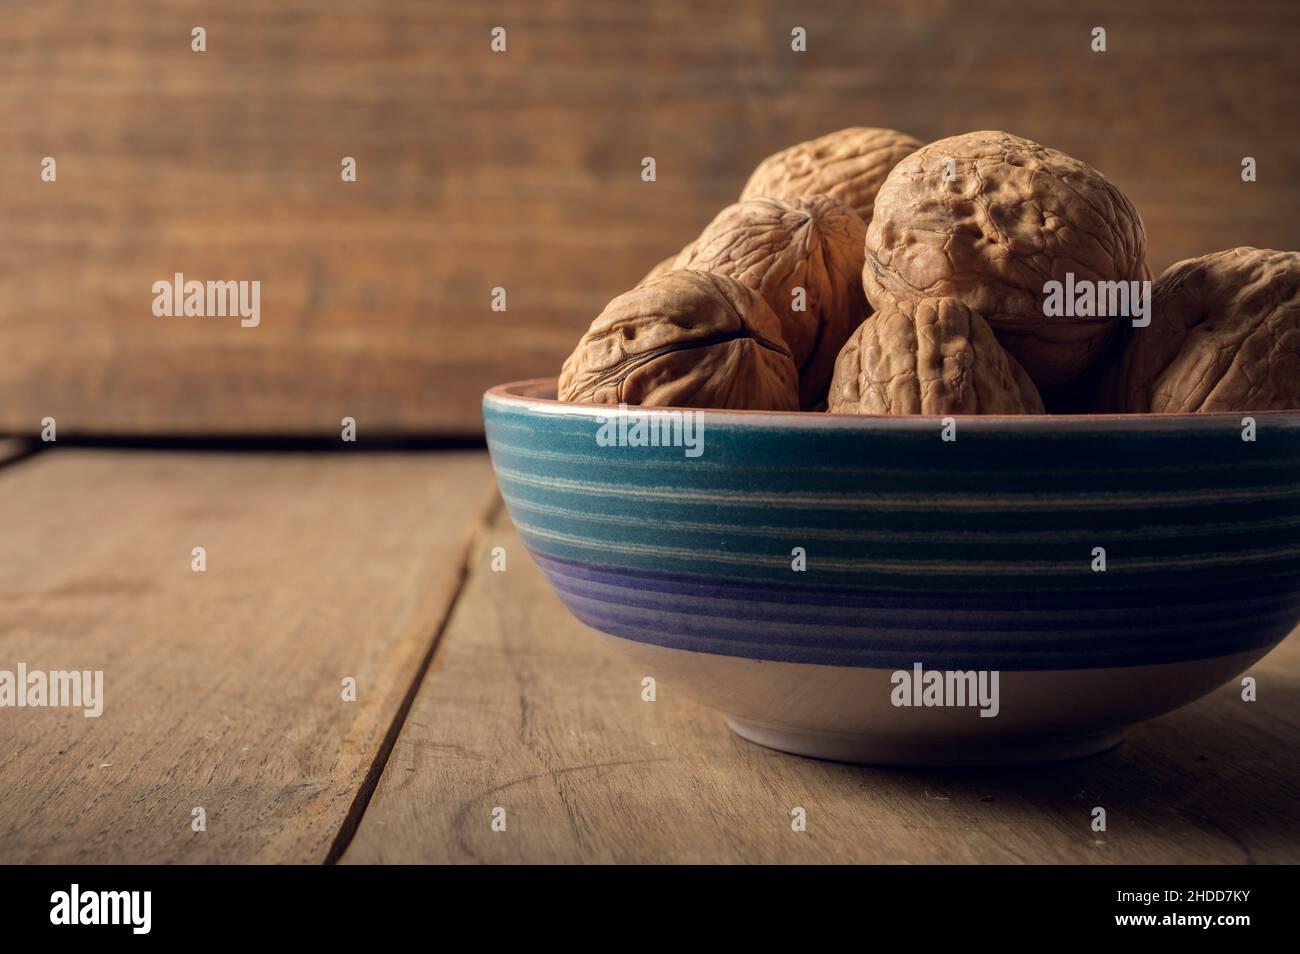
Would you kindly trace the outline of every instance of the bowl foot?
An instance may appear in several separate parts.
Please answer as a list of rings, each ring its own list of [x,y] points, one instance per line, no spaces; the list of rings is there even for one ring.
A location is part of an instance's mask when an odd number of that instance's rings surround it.
[[[882,765],[981,766],[1025,764],[1073,759],[1104,752],[1122,741],[1122,730],[1114,729],[1080,736],[1000,739],[934,739],[860,735],[769,725],[727,717],[728,726],[739,736],[762,746],[793,754],[832,761]]]

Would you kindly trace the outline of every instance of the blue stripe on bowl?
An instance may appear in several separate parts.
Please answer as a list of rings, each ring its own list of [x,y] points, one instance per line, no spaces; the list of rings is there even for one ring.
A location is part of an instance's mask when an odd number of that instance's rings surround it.
[[[937,421],[722,415],[705,427],[705,455],[687,460],[681,448],[600,448],[594,436],[604,417],[591,409],[487,397],[484,417],[493,462],[511,517],[551,583],[575,615],[604,632],[665,646],[753,658],[855,666],[960,665],[979,660],[982,668],[1055,669],[1182,661],[1268,647],[1300,621],[1300,415],[1260,415],[1256,443],[1243,442],[1238,417],[959,420],[957,442],[942,442]],[[1090,571],[1094,546],[1107,549],[1107,573]],[[807,572],[791,571],[791,548],[807,550]]]

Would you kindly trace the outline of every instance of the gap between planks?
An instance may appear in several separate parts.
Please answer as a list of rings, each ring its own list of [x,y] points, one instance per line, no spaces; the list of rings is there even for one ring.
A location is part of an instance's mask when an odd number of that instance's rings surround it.
[[[337,864],[350,844],[370,803],[413,704],[449,624],[460,602],[471,573],[471,560],[481,541],[490,531],[503,507],[503,500],[498,494],[467,543],[461,559],[457,578],[445,612],[432,634],[429,646],[387,731],[374,760],[359,787],[353,802],[327,855],[324,863],[328,865]]]
[[[36,454],[42,449],[42,445],[20,438],[8,438],[0,437],[0,468],[4,468]]]

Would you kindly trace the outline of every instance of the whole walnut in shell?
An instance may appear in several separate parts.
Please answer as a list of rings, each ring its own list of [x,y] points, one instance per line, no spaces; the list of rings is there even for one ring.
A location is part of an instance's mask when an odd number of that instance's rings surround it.
[[[769,157],[759,164],[742,190],[741,200],[762,197],[790,199],[805,195],[822,194],[833,196],[850,206],[866,221],[870,221],[877,192],[892,168],[902,159],[921,146],[921,142],[906,134],[889,129],[852,126],[788,148]]]
[[[1044,317],[1044,285],[1073,273],[1076,281],[1147,281],[1145,232],[1137,210],[1117,188],[1089,165],[1056,151],[1004,132],[986,131],[955,136],[926,145],[895,166],[878,193],[867,237],[863,282],[869,299],[879,309],[886,298],[957,297],[985,317],[1005,348],[1018,359],[1040,387],[1063,384],[1078,376],[1118,333],[1121,319]]]
[[[1104,410],[1168,413],[1300,409],[1300,253],[1241,247],[1175,263],[1155,282],[1152,298],[1152,320],[1148,327],[1135,328],[1110,381],[1102,386],[1110,398],[1102,401]]]
[[[1045,410],[1037,388],[1017,362],[1001,347],[987,323],[963,302],[950,298],[926,298],[913,301],[889,302],[859,327],[839,355],[829,394],[828,411],[835,413],[903,415],[908,414],[1041,414]]]
[[[590,403],[770,410],[798,410],[797,374],[790,352],[781,339],[778,319],[759,295],[732,278],[695,270],[677,270],[661,275],[612,300],[590,326],[560,372],[558,394],[559,400]]]
[[[739,202],[724,209],[690,246],[683,250],[674,264],[678,268],[694,268],[730,276],[759,293],[779,319],[782,339],[787,344],[798,370],[801,407],[808,410],[823,402],[837,353],[869,311],[860,280],[866,226],[852,209],[830,196],[816,195],[787,200],[760,198]]]

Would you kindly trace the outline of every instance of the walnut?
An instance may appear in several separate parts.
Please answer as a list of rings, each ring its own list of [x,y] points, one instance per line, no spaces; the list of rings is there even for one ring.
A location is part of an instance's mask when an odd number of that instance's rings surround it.
[[[893,166],[923,144],[911,136],[891,129],[851,127],[793,146],[764,159],[751,175],[740,196],[741,200],[762,197],[790,199],[805,195],[822,194],[833,196],[853,208],[866,222],[870,221],[876,193]]]
[[[613,299],[594,321],[562,368],[558,392],[559,400],[611,404],[773,410],[798,410],[797,374],[790,352],[781,339],[778,319],[760,296],[734,279],[696,270],[673,270]]]
[[[798,368],[801,408],[808,410],[823,402],[839,349],[869,311],[860,280],[866,227],[858,215],[846,205],[828,196],[817,195],[785,200],[761,198],[736,203],[723,210],[692,244],[676,258],[676,268],[695,268],[733,277],[762,296],[780,321],[781,335]]]
[[[1046,318],[1043,309],[1045,283],[1073,273],[1076,281],[1127,281],[1148,279],[1145,232],[1138,212],[1118,189],[1089,165],[1033,142],[1002,132],[985,130],[933,142],[900,161],[879,190],[867,237],[864,282],[869,300],[879,309],[885,298],[957,297],[984,316],[1005,348],[1018,359],[1040,387],[1063,384],[1080,375],[1117,333],[1122,323],[1114,318]]]
[[[1015,359],[1006,353],[983,318],[959,300],[951,298],[926,298],[888,303],[860,326],[839,354],[830,390],[828,410],[834,413],[879,414],[1041,414],[1045,409],[1036,387]]]
[[[1300,253],[1241,247],[1175,263],[1156,282],[1153,291],[1151,324],[1135,329],[1109,381],[1103,385],[1109,399],[1103,399],[1103,409],[1165,413],[1300,409]]]

